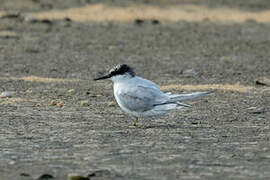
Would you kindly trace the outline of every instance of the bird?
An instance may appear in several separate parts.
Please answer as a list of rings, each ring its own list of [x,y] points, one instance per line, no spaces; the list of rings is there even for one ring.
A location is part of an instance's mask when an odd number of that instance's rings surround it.
[[[178,109],[184,107],[190,107],[192,106],[182,103],[182,101],[191,99],[195,98],[212,93],[214,91],[196,92],[184,94],[173,94],[170,92],[163,92],[157,84],[149,80],[143,78],[136,75],[135,71],[129,65],[125,64],[119,64],[114,67],[106,74],[100,77],[94,79],[95,81],[100,80],[107,79],[111,79],[113,83],[114,96],[118,104],[123,111],[132,116],[136,118],[133,124],[136,127],[139,118],[155,117],[159,117],[166,114],[171,110]]]

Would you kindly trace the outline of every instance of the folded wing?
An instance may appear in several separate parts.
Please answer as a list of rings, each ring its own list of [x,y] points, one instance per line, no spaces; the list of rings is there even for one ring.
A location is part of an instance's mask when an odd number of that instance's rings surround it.
[[[153,109],[156,104],[160,104],[164,103],[170,98],[161,91],[155,87],[148,87],[140,85],[132,88],[126,88],[121,91],[118,95],[119,98],[122,104],[128,109],[132,111],[141,112],[147,111]]]

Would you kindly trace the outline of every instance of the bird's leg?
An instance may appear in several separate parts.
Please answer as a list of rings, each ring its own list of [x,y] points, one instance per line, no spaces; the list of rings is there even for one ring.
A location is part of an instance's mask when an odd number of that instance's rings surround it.
[[[138,122],[138,118],[136,117],[134,121],[133,126],[135,126],[136,127]]]
[[[138,118],[136,117],[133,123],[133,125],[127,127],[131,128],[135,128],[139,126],[137,126],[138,120]]]

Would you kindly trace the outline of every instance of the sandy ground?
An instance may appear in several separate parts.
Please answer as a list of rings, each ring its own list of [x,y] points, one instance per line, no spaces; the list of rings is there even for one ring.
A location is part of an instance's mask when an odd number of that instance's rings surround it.
[[[8,0],[1,0],[0,15],[0,92],[13,92],[11,97],[0,97],[0,179],[24,180],[37,179],[47,173],[47,179],[67,179],[68,174],[75,173],[85,176],[91,175],[91,179],[270,179],[270,89],[269,85],[270,73],[270,27],[268,9],[270,5],[268,1],[239,1],[235,4],[228,0],[220,1],[172,1],[169,5],[168,1],[141,1],[136,5],[122,1],[98,3],[87,1],[37,1],[18,1],[12,5]],[[92,79],[102,74],[118,63],[126,63],[132,66],[139,75],[152,80],[159,84],[163,90],[175,93],[217,89],[214,94],[188,102],[194,107],[172,112],[162,118],[147,120],[141,119],[137,128],[129,128],[134,119],[124,114],[114,101],[111,81],[95,82]],[[262,86],[255,83],[257,78],[266,78],[266,83]],[[193,76],[185,74],[189,69],[193,69],[197,74]],[[142,8],[155,10],[151,13],[141,13]],[[94,18],[95,14],[87,8],[96,8],[98,18]],[[108,13],[120,14],[109,20]],[[173,16],[167,8],[176,8]],[[83,16],[76,20],[80,11]]]

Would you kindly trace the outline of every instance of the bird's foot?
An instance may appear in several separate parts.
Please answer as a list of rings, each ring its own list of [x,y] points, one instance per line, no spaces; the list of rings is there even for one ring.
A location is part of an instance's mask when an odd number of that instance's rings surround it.
[[[138,119],[136,119],[133,123],[133,125],[130,125],[129,128],[134,128],[138,127],[138,123],[137,125],[138,121]]]
[[[133,126],[135,126],[136,127],[138,122],[138,118],[137,120],[136,118],[133,124]]]

